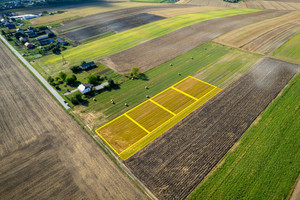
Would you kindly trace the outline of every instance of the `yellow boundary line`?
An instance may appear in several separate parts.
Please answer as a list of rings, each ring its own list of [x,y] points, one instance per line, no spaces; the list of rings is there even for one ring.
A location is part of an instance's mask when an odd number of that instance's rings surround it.
[[[194,102],[185,108],[176,115],[179,115],[184,112],[191,107],[200,101],[206,96],[213,92],[213,91],[218,88],[217,87],[213,89],[203,96],[197,101]],[[160,125],[152,131],[151,131],[150,135],[152,133],[153,133],[157,131],[168,123],[173,120],[176,116],[173,116],[173,117],[167,120],[167,121]],[[121,152],[120,155],[124,152],[126,151],[133,146],[141,141],[146,137],[149,135],[148,133],[147,135],[146,135],[134,143],[132,145]],[[138,151],[134,152],[128,156],[128,158],[122,160],[126,160],[136,153]],[[150,143],[158,137],[153,138],[151,141],[150,140],[148,144]],[[188,114],[188,115],[195,110],[200,107],[198,107],[196,108]],[[202,105],[208,101],[209,100],[211,99],[209,99],[207,100],[206,101],[202,103]],[[175,125],[177,124],[175,124],[173,125],[169,128],[168,129],[168,130],[174,126]],[[181,120],[185,118],[187,115],[185,116],[184,116]]]
[[[149,131],[141,125],[136,121],[129,116],[125,113],[124,116],[125,116],[137,125],[149,134],[150,133],[152,132]],[[122,152],[121,151],[121,153],[122,153]]]
[[[145,137],[151,133],[155,132],[156,130],[160,128],[175,117],[177,115],[184,111],[199,101],[214,90],[217,87],[198,79],[192,76],[187,76],[187,77],[169,87],[144,102],[141,103],[135,107],[129,110],[123,114],[114,119],[95,130],[95,131],[111,148],[113,150],[117,153],[118,156],[141,140]],[[191,104],[180,112],[172,117],[162,124],[150,132],[133,119],[126,114],[128,113],[148,102],[155,98],[156,97],[169,89],[173,89],[195,100],[197,100]],[[97,132],[101,129],[122,117],[123,116],[125,116],[126,117],[136,124],[145,131],[147,132],[147,135],[146,135],[136,142],[124,150],[122,152],[118,153],[103,136],[102,137],[100,133]],[[201,82],[209,85],[214,87],[215,88],[203,96],[199,99],[196,98],[174,87],[175,86],[188,79],[188,78],[192,78]],[[153,141],[152,139],[150,142]],[[133,155],[132,153],[131,157]]]
[[[176,116],[176,114],[163,106],[156,102],[151,99],[150,100],[151,102],[158,106],[167,111],[173,115]]]
[[[197,98],[190,95],[172,86],[171,88],[189,97],[197,101],[198,100],[200,99],[197,99]]]

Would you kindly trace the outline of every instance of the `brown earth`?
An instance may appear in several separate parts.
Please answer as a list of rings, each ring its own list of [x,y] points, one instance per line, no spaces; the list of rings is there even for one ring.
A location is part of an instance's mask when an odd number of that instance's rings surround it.
[[[228,17],[209,20],[201,22],[185,27],[149,41],[143,43],[139,45],[108,57],[101,59],[100,62],[120,73],[125,73],[130,72],[132,66],[136,66],[140,68],[140,71],[144,72],[151,69],[188,51],[204,43],[232,30],[258,21],[280,16],[287,13],[287,11],[262,11],[260,12],[240,15]]]
[[[183,199],[189,195],[206,176],[249,127],[260,114],[280,92],[296,73],[300,71],[300,66],[268,58],[265,58],[257,64],[238,80],[229,86],[201,107],[195,111],[129,159],[124,162],[141,181],[160,199]]]
[[[274,51],[286,42],[295,35],[300,32],[300,21],[296,21],[298,22],[294,22],[286,24],[267,32],[266,33],[261,35],[253,40],[241,46],[241,48],[247,51],[255,52],[261,54],[268,55]]]
[[[255,9],[262,9],[283,10],[300,10],[300,4],[299,0],[282,0],[274,1],[251,0],[241,1],[237,3],[229,3],[225,2],[222,0],[181,0],[175,4],[188,4],[206,6],[228,7],[248,8]]]
[[[1,96],[0,107],[0,189],[1,199],[139,199],[146,199],[144,195],[135,186],[120,170],[88,135],[82,129],[58,104],[44,88],[40,84],[2,43],[0,43],[0,92]]]
[[[138,14],[152,11],[157,10],[171,8],[179,8],[192,7],[189,5],[153,5],[149,6],[144,6],[129,8],[105,12],[84,17],[78,19],[72,20],[65,22],[61,25],[64,25],[55,29],[56,32],[68,31],[69,30],[78,27],[84,26],[89,26],[101,24],[105,22],[113,20],[131,16]]]
[[[165,19],[165,17],[150,14],[146,13],[142,13],[134,15],[109,21],[99,24],[86,27],[86,28],[77,29],[73,31],[70,31],[61,35],[65,38],[76,43],[78,43],[82,40],[86,40],[86,39],[107,33],[112,32],[117,33],[128,30],[132,28],[147,24],[153,22],[163,19]]]

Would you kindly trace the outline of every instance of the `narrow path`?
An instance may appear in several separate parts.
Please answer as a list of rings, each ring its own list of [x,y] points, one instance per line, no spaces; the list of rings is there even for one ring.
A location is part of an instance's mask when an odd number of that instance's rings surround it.
[[[0,35],[0,38],[4,44],[6,44],[8,47],[19,59],[37,78],[58,101],[65,109],[69,109],[70,108],[68,104],[65,101],[58,93],[36,70],[23,58],[18,51],[13,48],[4,37]]]

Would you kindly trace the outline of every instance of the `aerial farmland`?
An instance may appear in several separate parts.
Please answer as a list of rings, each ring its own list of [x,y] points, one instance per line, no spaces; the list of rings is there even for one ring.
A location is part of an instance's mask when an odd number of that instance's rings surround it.
[[[130,0],[126,1],[76,0],[46,0],[42,1],[0,1],[0,90],[1,94],[0,111],[0,199],[158,199],[162,200],[185,199],[300,199],[300,150],[300,137],[300,0]]]

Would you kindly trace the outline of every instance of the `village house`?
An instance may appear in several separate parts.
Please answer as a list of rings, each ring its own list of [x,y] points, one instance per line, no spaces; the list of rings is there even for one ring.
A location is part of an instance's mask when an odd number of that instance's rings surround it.
[[[78,86],[78,90],[83,94],[85,94],[91,92],[93,87],[93,84],[81,84]]]
[[[27,42],[23,45],[28,49],[33,49],[35,46],[33,43]]]
[[[80,65],[81,69],[84,70],[88,69],[88,68],[96,66],[95,65],[95,64],[93,61],[91,62]]]

